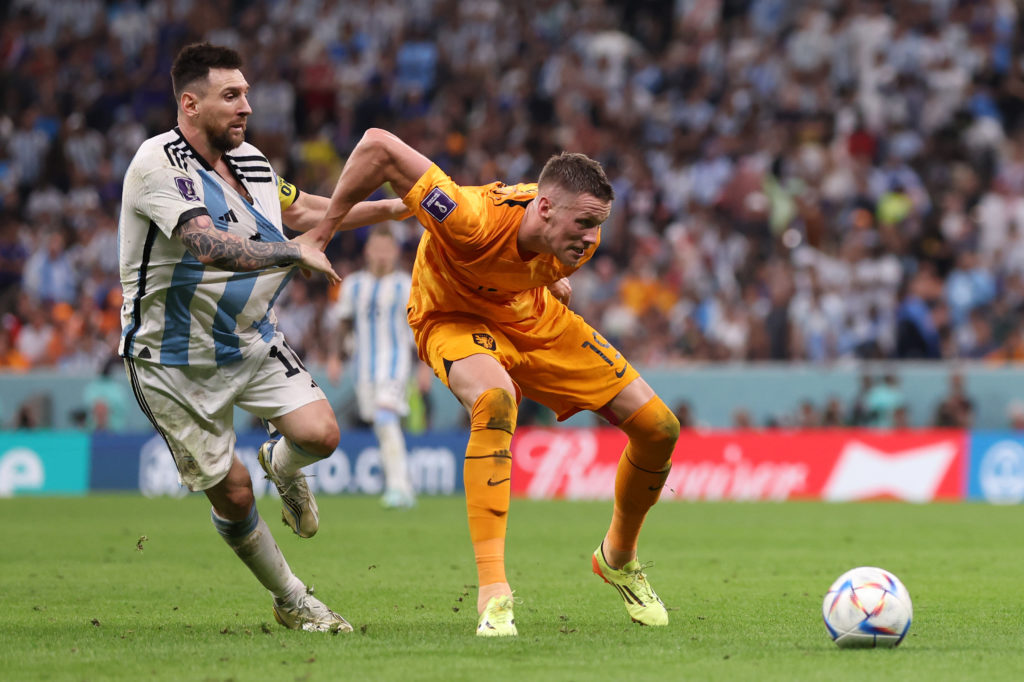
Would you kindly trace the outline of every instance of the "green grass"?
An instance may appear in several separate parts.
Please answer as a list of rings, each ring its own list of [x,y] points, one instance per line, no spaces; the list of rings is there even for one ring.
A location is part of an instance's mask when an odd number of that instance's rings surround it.
[[[199,495],[180,500],[111,496],[79,499],[0,499],[0,680],[100,680],[111,679],[218,680],[865,680],[1018,680],[1024,667],[1023,569],[1019,508],[969,505],[663,503],[652,512],[643,537],[641,559],[657,561],[648,576],[670,609],[670,627],[650,630],[630,624],[616,593],[589,572],[589,555],[605,531],[611,503],[512,501],[507,555],[510,581],[522,601],[515,610],[520,636],[512,641],[475,638],[475,579],[462,498],[427,498],[411,513],[381,511],[374,498],[321,498],[322,529],[313,540],[298,540],[279,524],[276,500],[259,503],[295,572],[356,626],[354,634],[339,636],[287,631],[273,622],[269,598],[212,529],[205,500]],[[828,638],[819,616],[823,592],[842,571],[863,563],[884,566],[904,580],[914,600],[915,620],[906,641],[896,650],[840,651]]]

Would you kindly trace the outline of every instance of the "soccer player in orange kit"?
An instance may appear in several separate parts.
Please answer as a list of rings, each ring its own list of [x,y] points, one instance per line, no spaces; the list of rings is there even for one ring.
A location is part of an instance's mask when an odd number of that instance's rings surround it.
[[[432,162],[391,133],[370,128],[352,152],[332,194],[328,210],[314,231],[324,245],[356,203],[388,181],[426,230],[417,249],[408,314],[420,355],[469,411],[472,425],[464,463],[464,477],[470,533],[479,575],[477,636],[516,636],[511,589],[505,575],[504,547],[510,496],[511,446],[522,394],[552,409],[562,420],[581,410],[596,411],[630,438],[618,465],[611,525],[592,557],[593,571],[617,589],[632,620],[645,625],[668,625],[668,615],[637,559],[638,536],[647,513],[659,497],[670,467],[680,425],[672,412],[615,348],[566,305],[572,291],[567,278],[594,254],[600,240],[600,226],[609,216],[614,193],[600,164],[582,154],[561,153],[545,164],[537,184],[459,186]]]

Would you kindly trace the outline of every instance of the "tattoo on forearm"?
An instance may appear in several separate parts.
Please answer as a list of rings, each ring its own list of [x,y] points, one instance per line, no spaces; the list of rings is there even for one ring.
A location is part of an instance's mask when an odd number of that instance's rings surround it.
[[[216,229],[208,215],[201,215],[187,221],[177,228],[177,234],[188,251],[194,255],[200,262],[226,270],[238,272],[252,271],[274,266],[292,264],[300,259],[300,245],[289,242],[263,242],[250,240]]]

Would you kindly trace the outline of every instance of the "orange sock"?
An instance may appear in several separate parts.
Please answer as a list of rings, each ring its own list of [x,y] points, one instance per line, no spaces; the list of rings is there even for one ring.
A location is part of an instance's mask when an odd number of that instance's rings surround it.
[[[671,467],[671,458],[679,433],[679,422],[661,399],[656,396],[619,425],[630,438],[619,461],[616,477],[614,510],[604,549],[635,556],[639,534],[647,513],[658,499]]]
[[[504,563],[504,546],[510,497],[511,455],[509,449],[517,418],[517,406],[514,398],[507,390],[495,388],[482,393],[474,404],[471,414],[471,429],[464,462],[464,480],[470,536],[473,543],[480,586],[506,582]]]

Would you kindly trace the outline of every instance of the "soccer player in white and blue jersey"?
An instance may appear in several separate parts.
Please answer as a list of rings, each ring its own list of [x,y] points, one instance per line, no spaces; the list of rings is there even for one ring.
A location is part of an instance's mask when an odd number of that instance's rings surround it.
[[[119,260],[124,299],[120,349],[138,404],[166,441],[185,486],[208,495],[214,527],[273,596],[274,617],[286,627],[314,631],[351,631],[351,625],[324,604],[292,573],[255,505],[249,472],[234,454],[233,412],[236,405],[271,423],[282,436],[260,448],[260,461],[281,494],[284,520],[303,538],[318,530],[318,509],[299,468],[331,455],[340,440],[337,422],[325,396],[277,330],[272,306],[296,268],[324,273],[333,284],[341,280],[322,251],[325,242],[306,235],[287,240],[283,224],[304,233],[324,214],[328,199],[301,193],[278,177],[265,156],[243,139],[250,110],[240,56],[233,50],[204,43],[183,47],[172,67],[172,80],[178,107],[176,128],[143,142],[125,174],[119,230]],[[345,221],[347,228],[398,216],[405,207],[388,201],[363,203],[358,218]]]
[[[401,418],[408,414],[407,390],[415,355],[415,346],[406,311],[411,287],[411,275],[397,268],[400,252],[399,243],[386,225],[380,225],[371,231],[364,248],[364,268],[346,277],[342,284],[338,301],[331,312],[338,328],[331,338],[328,375],[335,382],[340,372],[341,342],[351,334],[353,338],[351,363],[355,365],[355,389],[360,419],[371,424],[378,441],[385,486],[381,504],[387,508],[407,508],[414,505],[415,497],[408,471],[405,439],[401,427]]]

